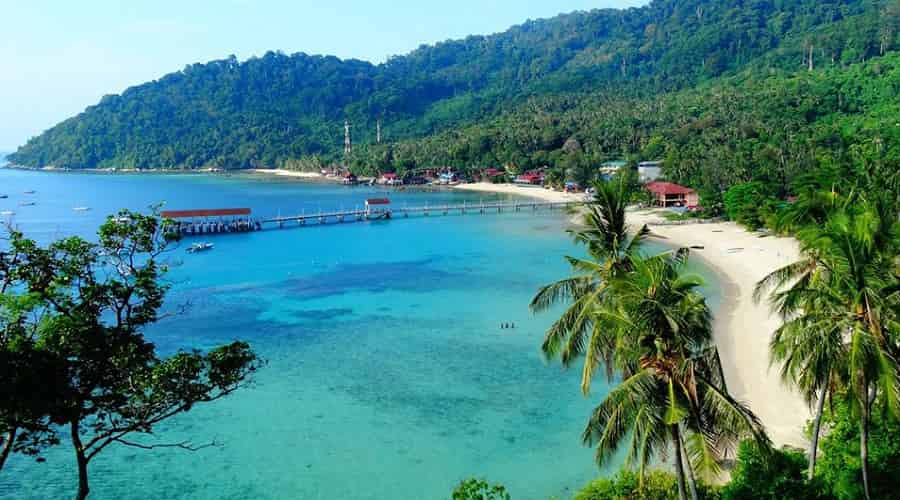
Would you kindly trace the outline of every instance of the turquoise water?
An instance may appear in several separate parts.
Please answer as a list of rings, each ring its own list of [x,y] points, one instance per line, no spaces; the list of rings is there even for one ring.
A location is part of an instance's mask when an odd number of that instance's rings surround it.
[[[236,339],[248,340],[268,362],[250,389],[172,420],[158,433],[161,441],[221,442],[221,446],[196,452],[110,448],[91,463],[92,499],[182,498],[187,499],[301,498],[320,499],[447,499],[457,481],[474,476],[505,484],[516,499],[567,498],[588,480],[609,471],[596,468],[592,451],[580,445],[580,433],[591,408],[608,390],[601,380],[588,399],[579,394],[579,370],[566,372],[541,358],[538,345],[553,315],[531,316],[526,307],[537,287],[567,274],[561,255],[578,252],[563,232],[565,220],[561,215],[505,215],[435,217],[305,228],[215,237],[215,251],[194,255],[177,252],[169,307],[190,304],[185,314],[158,324],[147,334],[165,354],[181,348],[206,348]],[[31,236],[44,240],[70,234],[90,235],[105,215],[123,207],[138,209],[165,200],[169,209],[250,205],[259,216],[355,206],[378,190],[237,177],[168,175],[128,176],[0,171],[1,210],[16,210],[15,222]],[[43,465],[18,457],[0,475],[0,497],[35,499],[70,497],[75,491],[72,455],[66,444],[52,451]],[[491,200],[498,197],[449,192],[389,193],[395,205]],[[500,330],[499,323],[515,321],[516,330]],[[91,212],[73,212],[72,206],[93,206]],[[38,202],[33,207],[18,207],[23,198]]]

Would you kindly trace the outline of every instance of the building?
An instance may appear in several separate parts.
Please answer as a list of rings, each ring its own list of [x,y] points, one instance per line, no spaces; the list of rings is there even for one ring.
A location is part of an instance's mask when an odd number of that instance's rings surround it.
[[[664,182],[654,181],[646,184],[645,188],[652,194],[654,201],[654,205],[662,207],[685,207],[690,208],[699,206],[699,195],[692,189],[669,182]]]
[[[392,186],[397,185],[403,185],[403,180],[395,173],[383,173],[379,180],[380,184]]]
[[[643,161],[638,164],[638,177],[641,182],[648,182],[655,181],[662,176],[662,161]]]
[[[516,177],[515,181],[513,181],[517,184],[534,185],[542,185],[544,181],[544,176],[541,172],[535,171],[530,171]]]
[[[438,178],[438,182],[444,185],[455,184],[459,182],[458,176],[455,172],[451,171],[446,171],[439,174]]]
[[[623,160],[616,160],[614,161],[610,161],[604,162],[601,166],[599,170],[600,177],[605,180],[609,180],[610,179],[621,170],[627,166],[627,162]]]
[[[367,219],[391,219],[390,199],[386,198],[374,198],[372,199],[367,199],[365,203],[365,214]]]

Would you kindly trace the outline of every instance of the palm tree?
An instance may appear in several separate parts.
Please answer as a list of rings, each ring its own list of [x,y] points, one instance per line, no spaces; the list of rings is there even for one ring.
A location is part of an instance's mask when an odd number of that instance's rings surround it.
[[[782,362],[782,374],[793,381],[810,400],[811,394],[817,393],[819,408],[816,417],[810,460],[813,472],[821,411],[828,389],[840,381],[860,406],[860,452],[863,486],[866,498],[870,498],[868,475],[868,430],[871,407],[879,395],[895,415],[900,409],[900,367],[897,362],[897,315],[899,300],[896,261],[900,247],[900,227],[895,209],[890,202],[860,200],[856,203],[846,204],[833,211],[823,223],[810,225],[796,235],[801,244],[802,259],[771,274],[757,285],[757,297],[771,289],[771,300],[787,321],[776,333],[772,342],[773,361]]]
[[[748,408],[734,400],[724,387],[716,350],[712,341],[711,317],[707,303],[697,288],[702,283],[698,277],[685,273],[687,250],[647,257],[629,256],[630,271],[612,279],[608,286],[615,299],[611,307],[599,312],[616,333],[617,358],[626,362],[620,366],[626,379],[610,392],[592,414],[583,437],[586,444],[597,447],[597,461],[601,464],[626,445],[629,465],[637,465],[641,476],[647,463],[656,455],[673,450],[680,499],[686,498],[686,471],[691,480],[691,497],[696,498],[693,474],[694,469],[709,477],[719,472],[718,464],[728,450],[732,450],[741,438],[751,437],[768,447],[768,440],[759,421]]]
[[[587,394],[594,373],[601,363],[606,363],[608,376],[612,378],[616,346],[611,343],[613,338],[596,313],[609,300],[606,282],[628,269],[628,256],[635,255],[650,231],[646,226],[631,235],[626,220],[626,208],[631,193],[625,177],[606,182],[595,183],[596,194],[594,200],[587,204],[582,215],[583,228],[570,232],[577,243],[586,246],[588,258],[566,257],[573,271],[572,276],[541,288],[531,302],[531,310],[536,313],[545,311],[557,304],[565,303],[569,306],[547,332],[541,349],[548,358],[560,357],[564,366],[571,366],[581,355],[585,356],[582,378],[582,391]]]

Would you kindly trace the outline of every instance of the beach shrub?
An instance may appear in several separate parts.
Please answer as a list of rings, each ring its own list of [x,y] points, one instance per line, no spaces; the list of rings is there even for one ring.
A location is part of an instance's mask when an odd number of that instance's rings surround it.
[[[452,500],[510,500],[510,496],[504,486],[496,484],[494,485],[489,484],[486,480],[473,478],[462,481],[454,490],[452,494]]]
[[[855,408],[855,402],[852,410],[845,401],[837,402],[831,411],[826,414],[826,434],[821,443],[822,456],[817,463],[817,476],[821,478],[826,488],[838,499],[850,499],[863,498],[860,454],[860,433],[858,419],[852,413]],[[869,480],[873,498],[899,498],[898,483],[900,475],[900,423],[886,415],[876,407],[870,425],[869,450]]]
[[[678,491],[675,475],[665,471],[653,471],[645,473],[642,486],[640,482],[638,474],[632,470],[624,469],[611,478],[600,478],[591,482],[575,495],[574,500],[641,500],[645,499],[662,500],[678,500]],[[714,488],[698,483],[698,493],[701,498],[709,500],[719,498],[718,492]]]
[[[769,198],[765,185],[761,182],[749,182],[735,185],[728,189],[724,195],[723,199],[726,213],[730,219],[755,230],[765,225],[765,209]]]
[[[822,487],[806,482],[806,474],[808,463],[804,452],[790,449],[764,451],[752,442],[744,442],[739,447],[736,465],[732,472],[731,481],[722,491],[722,498],[726,500],[777,499],[789,498],[794,499],[822,499],[830,497],[823,494]]]

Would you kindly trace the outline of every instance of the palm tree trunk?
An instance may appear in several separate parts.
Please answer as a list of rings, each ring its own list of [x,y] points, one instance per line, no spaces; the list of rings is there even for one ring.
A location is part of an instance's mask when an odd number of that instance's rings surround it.
[[[868,390],[864,390],[861,403],[862,408],[862,412],[860,424],[861,429],[860,436],[860,453],[863,484],[865,499],[870,500],[871,498],[869,485],[868,468],[868,442],[869,420],[869,397]],[[863,379],[865,383],[863,386],[867,388],[868,384],[864,374]]]
[[[2,449],[0,449],[0,470],[2,470],[5,463],[9,456],[14,445],[17,433],[17,427],[12,427],[14,428],[9,429],[4,437]]]
[[[817,409],[812,434],[809,455],[809,461],[808,480],[812,480],[814,478],[817,459],[818,440],[820,435],[821,423],[824,410],[824,406],[827,395],[828,387],[826,383],[821,389],[817,405]]]
[[[687,451],[683,441],[683,436],[680,436],[681,442],[682,458],[686,471],[687,471],[688,487],[690,494],[692,500],[699,500],[697,489],[696,480],[691,463],[687,454]]]
[[[670,426],[672,440],[675,448],[675,471],[677,479],[679,498],[681,500],[686,500],[686,489],[683,465],[682,460],[682,450],[680,433],[677,424]]]
[[[80,438],[79,423],[75,420],[71,425],[71,436],[73,447],[75,448],[79,482],[76,500],[85,500],[90,492],[88,480],[88,474],[87,470],[88,462],[83,445]]]

